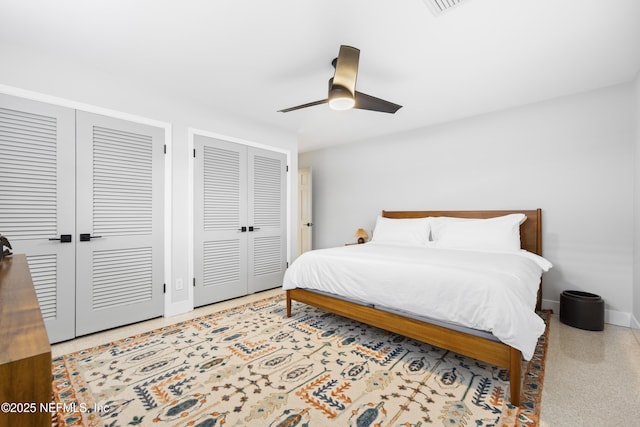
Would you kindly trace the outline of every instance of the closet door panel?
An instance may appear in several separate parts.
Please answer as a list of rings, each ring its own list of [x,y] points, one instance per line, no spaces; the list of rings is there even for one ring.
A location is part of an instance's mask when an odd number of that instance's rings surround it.
[[[77,234],[78,238],[76,298],[77,334],[81,335],[159,316],[163,313],[164,214],[164,129],[94,114],[77,111]]]
[[[194,267],[195,280],[194,305],[200,306],[245,295],[247,294],[247,201],[246,197],[247,183],[246,147],[208,137],[197,135],[194,140],[195,152],[195,185],[194,252],[195,256]]]
[[[253,227],[253,231],[249,232],[248,251],[248,291],[252,293],[281,286],[286,264],[286,199],[285,194],[286,156],[281,153],[249,147],[248,155],[249,173],[248,179],[249,185],[248,193],[249,205],[249,225]]]
[[[0,233],[8,238],[15,253],[26,253],[50,342],[63,341],[74,337],[75,311],[75,242],[62,242],[61,235],[73,236],[75,224],[75,123],[74,110],[35,101],[0,94],[0,179]]]

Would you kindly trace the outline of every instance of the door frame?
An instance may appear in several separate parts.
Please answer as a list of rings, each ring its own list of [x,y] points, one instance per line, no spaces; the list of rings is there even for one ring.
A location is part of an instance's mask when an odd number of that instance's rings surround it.
[[[195,277],[194,260],[194,228],[195,181],[194,183],[195,164],[195,160],[192,154],[195,147],[194,139],[196,135],[203,136],[251,147],[282,153],[286,155],[286,164],[288,168],[292,165],[291,156],[291,150],[264,144],[239,138],[195,128],[188,127],[188,151],[189,155],[188,172],[188,204],[187,208],[188,228],[189,232],[188,237],[188,276],[190,281]],[[292,195],[292,176],[294,171],[289,170],[286,176],[286,188],[285,192],[286,204],[286,225],[285,229],[286,253],[286,261],[288,266],[291,260],[291,245],[292,227],[293,221],[291,217]],[[188,298],[185,304],[190,304],[190,306],[185,306],[183,311],[188,311],[193,309],[194,305],[194,291],[193,286],[188,286]]]
[[[310,218],[306,220],[312,224],[313,224],[312,181],[312,167],[299,167],[298,172],[297,203],[298,201],[297,220],[298,242],[298,255],[300,255],[304,252],[302,244],[303,233],[307,231],[310,244],[307,250],[311,250],[313,246],[313,232],[312,225],[304,229],[302,223],[304,220],[301,215],[302,205],[304,202],[309,212]],[[303,174],[307,174],[309,178],[309,182],[308,186],[309,192],[309,197],[306,204],[302,197],[300,178]]]
[[[55,105],[102,115],[160,128],[164,130],[166,153],[164,157],[164,270],[164,284],[171,284],[172,270],[172,187],[173,178],[172,167],[172,127],[171,123],[161,121],[80,102],[23,89],[0,84],[0,93]],[[166,292],[164,296],[164,317],[175,310],[172,303],[172,286],[166,286]]]

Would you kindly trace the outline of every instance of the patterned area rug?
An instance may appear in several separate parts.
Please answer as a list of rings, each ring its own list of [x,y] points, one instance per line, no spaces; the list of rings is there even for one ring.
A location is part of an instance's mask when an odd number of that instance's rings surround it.
[[[53,362],[54,401],[59,409],[53,425],[72,426],[235,426],[309,427],[314,426],[424,426],[429,424],[449,426],[506,426],[537,425],[548,329],[548,313],[541,313],[547,324],[547,332],[540,338],[535,356],[526,368],[522,406],[518,409],[508,403],[508,371],[469,358],[294,302],[292,318],[287,318],[283,297],[274,297],[57,358]]]

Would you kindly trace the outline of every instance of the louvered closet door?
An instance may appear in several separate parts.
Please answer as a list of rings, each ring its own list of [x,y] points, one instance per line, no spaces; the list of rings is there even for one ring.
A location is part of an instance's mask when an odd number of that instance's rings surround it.
[[[164,133],[162,129],[103,116],[77,111],[77,271],[76,294],[77,336],[159,316],[163,314],[163,265]],[[85,242],[80,238],[85,234]]]
[[[195,278],[194,305],[199,306],[240,296],[247,295],[247,229],[243,232],[241,227],[247,227],[247,175],[246,146],[197,135],[194,139],[195,159],[194,254],[195,252],[194,269]]]
[[[249,175],[249,225],[253,227],[254,232],[248,232],[248,291],[252,293],[281,286],[286,264],[286,199],[285,194],[286,158],[285,154],[250,147],[248,151]]]
[[[75,165],[74,110],[0,94],[0,233],[10,240],[14,253],[26,253],[50,341],[55,342],[74,338],[75,282],[75,242],[62,243],[59,239],[61,234],[73,235],[75,224]]]

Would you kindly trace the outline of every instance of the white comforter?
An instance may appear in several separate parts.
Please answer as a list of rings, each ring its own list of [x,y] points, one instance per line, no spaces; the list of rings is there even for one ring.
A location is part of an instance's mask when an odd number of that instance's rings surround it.
[[[526,360],[531,360],[538,337],[545,331],[544,323],[534,311],[541,274],[552,266],[546,259],[525,251],[515,252],[490,252],[444,249],[421,246],[402,246],[370,242],[365,244],[310,251],[297,258],[287,271],[283,281],[283,289],[304,288],[320,290],[382,306],[490,332],[501,341],[520,350]]]

